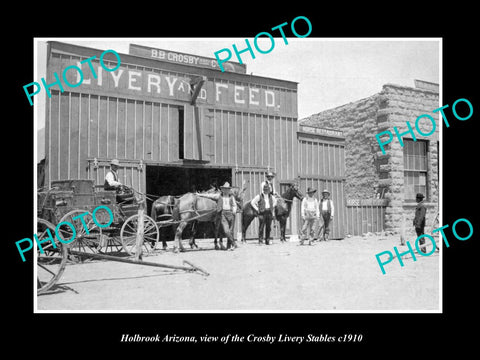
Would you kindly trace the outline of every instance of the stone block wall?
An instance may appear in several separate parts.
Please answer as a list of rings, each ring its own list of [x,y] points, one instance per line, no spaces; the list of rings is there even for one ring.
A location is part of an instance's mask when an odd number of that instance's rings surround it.
[[[407,132],[408,128],[406,122],[408,121],[413,129],[417,140],[428,140],[427,183],[426,205],[429,212],[428,216],[435,217],[438,207],[438,153],[437,142],[439,138],[440,121],[438,113],[431,113],[440,106],[438,92],[390,84],[385,84],[379,96],[381,98],[382,108],[379,112],[382,120],[379,124],[378,132],[388,129],[394,133],[393,127],[397,127],[399,133]],[[415,203],[404,201],[404,149],[394,134],[394,138],[387,151],[388,161],[390,170],[381,186],[385,186],[386,197],[391,201],[385,212],[385,223],[387,228],[399,232],[401,227],[402,219],[405,219],[405,225],[407,230],[411,228],[414,214]],[[416,119],[423,114],[429,114],[435,121],[436,130],[432,135],[422,136],[415,128]],[[426,117],[418,120],[418,128],[422,133],[427,134],[432,132],[434,124]],[[412,139],[411,134],[407,134],[403,138]]]
[[[299,123],[307,125],[342,130],[346,138],[345,150],[346,156],[346,178],[345,191],[347,199],[370,199],[380,195],[390,201],[385,213],[385,229],[400,232],[403,221],[407,230],[411,228],[415,204],[404,200],[404,150],[394,133],[394,125],[401,134],[408,130],[406,122],[410,122],[417,140],[428,140],[427,206],[432,222],[438,210],[438,152],[437,142],[439,138],[440,115],[431,112],[440,106],[438,92],[429,90],[390,84],[386,84],[380,93],[336,108],[330,109],[300,120]],[[435,119],[436,131],[431,135],[426,137],[419,134],[415,128],[416,118],[426,113]],[[387,154],[383,154],[374,135],[389,129],[394,135],[392,142],[384,148]],[[432,131],[432,122],[427,118],[422,118],[418,123],[419,130],[426,134]],[[410,133],[403,138],[412,138]]]
[[[364,199],[373,198],[378,184],[378,175],[375,165],[375,151],[371,149],[373,145],[371,134],[376,130],[376,113],[378,107],[376,103],[376,95],[368,98],[351,103],[313,115],[308,118],[301,120],[301,124],[342,130],[346,139],[345,148],[346,174],[345,193],[347,198]]]

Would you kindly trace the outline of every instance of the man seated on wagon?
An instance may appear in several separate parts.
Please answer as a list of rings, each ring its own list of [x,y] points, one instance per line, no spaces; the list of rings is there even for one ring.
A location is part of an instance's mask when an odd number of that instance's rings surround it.
[[[119,162],[117,159],[113,159],[110,164],[110,171],[106,174],[105,178],[104,187],[105,190],[116,190],[116,199],[117,203],[130,204],[134,202],[134,196],[132,190],[118,181],[118,176],[117,171],[119,166]]]
[[[105,190],[116,190],[122,187],[122,183],[118,181],[118,176],[117,171],[119,166],[119,162],[117,159],[113,159],[110,164],[110,171],[106,174],[105,178],[104,187]]]

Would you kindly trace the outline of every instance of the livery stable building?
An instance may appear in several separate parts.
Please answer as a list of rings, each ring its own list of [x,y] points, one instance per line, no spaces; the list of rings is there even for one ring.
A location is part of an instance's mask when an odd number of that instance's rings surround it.
[[[275,188],[281,194],[292,181],[296,181],[304,194],[308,186],[316,188],[318,197],[323,189],[330,189],[336,210],[335,219],[332,225],[331,238],[343,239],[356,220],[348,219],[344,192],[345,176],[345,137],[341,131],[299,125],[297,111],[297,82],[246,74],[246,65],[229,62],[224,73],[220,71],[214,59],[130,44],[129,54],[120,54],[121,64],[115,71],[105,71],[99,62],[103,50],[51,41],[47,45],[46,81],[49,85],[55,81],[54,73],[61,74],[66,67],[73,65],[81,67],[84,77],[82,84],[76,87],[65,87],[62,93],[57,85],[50,88],[51,98],[45,94],[44,160],[40,159],[37,182],[48,189],[52,181],[62,179],[93,179],[97,185],[102,185],[112,159],[119,158],[119,181],[153,197],[163,195],[179,195],[191,191],[208,190],[213,183],[220,185],[227,181],[236,186],[242,186],[243,180],[248,181],[244,200],[250,200],[261,191],[260,186],[268,170],[275,172]],[[295,239],[301,227],[300,202],[295,198],[286,233]],[[369,232],[383,229],[382,213],[365,212]],[[105,67],[113,70],[118,63],[114,55],[103,58]],[[259,224],[255,219],[247,233],[247,238],[256,238]],[[78,71],[67,72],[68,83],[77,84]],[[93,77],[87,62],[81,62],[96,55],[91,64],[97,76]],[[206,229],[203,236],[211,236]],[[280,233],[275,229],[274,236]]]

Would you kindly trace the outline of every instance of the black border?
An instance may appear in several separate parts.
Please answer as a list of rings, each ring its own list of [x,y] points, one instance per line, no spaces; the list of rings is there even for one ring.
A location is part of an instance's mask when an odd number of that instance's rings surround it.
[[[476,183],[475,129],[480,110],[476,85],[478,79],[475,28],[478,23],[473,17],[475,10],[467,5],[452,4],[447,11],[441,4],[423,9],[417,4],[410,6],[405,3],[373,5],[369,9],[363,4],[339,4],[338,9],[325,8],[315,3],[295,10],[291,4],[268,5],[262,14],[257,6],[249,7],[244,3],[184,4],[168,10],[163,4],[155,5],[153,10],[134,4],[128,4],[132,11],[119,4],[112,4],[104,10],[77,6],[70,21],[53,20],[54,12],[29,10],[30,15],[20,11],[23,26],[21,36],[10,29],[2,62],[9,77],[4,96],[6,135],[3,144],[6,203],[4,258],[7,266],[4,270],[4,295],[10,303],[4,309],[13,316],[8,325],[6,343],[17,350],[22,345],[38,349],[53,340],[56,350],[83,351],[112,354],[148,350],[159,356],[167,356],[166,349],[179,351],[178,355],[183,357],[184,351],[215,350],[210,354],[240,354],[229,350],[272,350],[274,346],[247,344],[175,344],[119,343],[122,333],[134,334],[221,335],[233,332],[240,335],[285,333],[296,335],[311,333],[338,335],[344,333],[363,334],[363,342],[347,344],[329,343],[297,345],[275,345],[276,350],[321,350],[310,354],[317,356],[326,351],[339,354],[344,350],[353,350],[357,355],[367,349],[371,355],[386,356],[397,353],[412,355],[424,352],[430,355],[452,346],[464,350],[474,346],[476,326],[469,321],[475,313],[476,288],[475,263],[478,252],[478,216],[471,206],[475,203]],[[443,134],[443,202],[444,224],[451,224],[458,218],[468,218],[474,226],[474,236],[466,242],[452,240],[448,249],[444,248],[443,314],[33,314],[32,271],[28,263],[21,263],[14,242],[21,234],[33,233],[32,219],[33,151],[33,110],[26,102],[22,86],[33,81],[33,37],[61,36],[122,37],[236,36],[248,38],[300,15],[307,16],[313,25],[312,37],[443,37],[443,104],[451,104],[459,98],[467,98],[474,106],[474,116],[466,122],[453,120]]]

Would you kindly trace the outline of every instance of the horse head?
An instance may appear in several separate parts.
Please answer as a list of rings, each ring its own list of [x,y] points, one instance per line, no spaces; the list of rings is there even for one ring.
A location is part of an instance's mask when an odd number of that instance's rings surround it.
[[[300,190],[299,189],[298,184],[292,182],[286,192],[282,194],[282,197],[287,200],[292,200],[296,197],[297,199],[302,200],[304,196]]]

